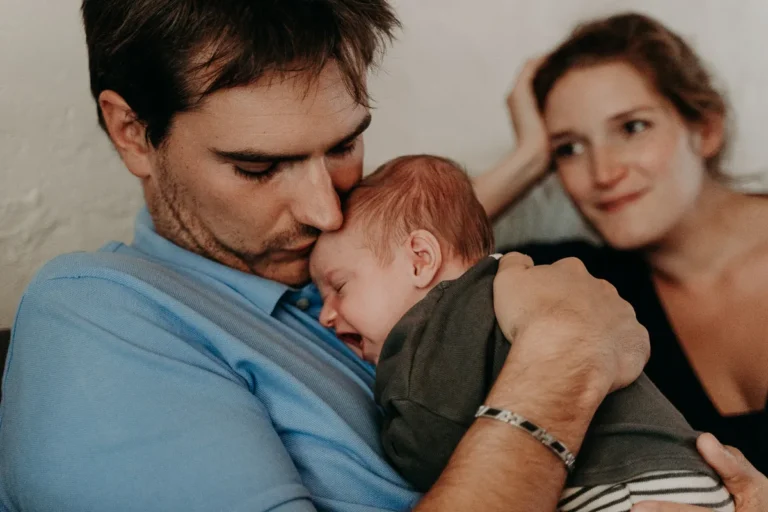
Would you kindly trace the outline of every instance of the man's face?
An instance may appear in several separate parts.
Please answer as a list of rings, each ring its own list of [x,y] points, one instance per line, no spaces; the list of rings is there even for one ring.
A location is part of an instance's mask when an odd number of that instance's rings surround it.
[[[253,85],[217,91],[206,98],[198,109],[176,115],[166,140],[152,155],[152,174],[144,182],[145,196],[158,232],[180,246],[234,268],[291,285],[300,285],[309,279],[308,261],[312,247],[320,232],[337,230],[342,224],[339,195],[353,187],[362,177],[363,143],[362,134],[370,122],[369,110],[352,100],[335,65],[328,65],[317,80],[309,84],[305,77],[267,77]]]

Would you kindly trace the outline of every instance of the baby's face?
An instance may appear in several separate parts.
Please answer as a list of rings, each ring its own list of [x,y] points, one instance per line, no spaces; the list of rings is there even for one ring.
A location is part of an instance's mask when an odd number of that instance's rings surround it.
[[[341,231],[321,234],[310,257],[310,270],[312,278],[324,299],[324,305],[319,318],[322,325],[336,329],[336,335],[366,361],[376,364],[384,342],[390,331],[403,315],[423,297],[423,292],[415,288],[409,279],[410,264],[402,251],[395,248],[393,261],[385,265],[381,264],[372,251],[365,246],[362,232],[353,226],[344,227]]]

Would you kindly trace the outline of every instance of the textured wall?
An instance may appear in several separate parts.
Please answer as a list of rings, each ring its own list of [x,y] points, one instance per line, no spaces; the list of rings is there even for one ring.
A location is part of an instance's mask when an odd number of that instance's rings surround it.
[[[409,152],[443,153],[467,164],[474,172],[486,168],[510,147],[511,139],[502,99],[523,59],[547,48],[560,39],[575,20],[632,7],[655,14],[694,40],[698,48],[724,79],[738,115],[739,141],[734,147],[733,167],[742,173],[758,171],[765,163],[761,148],[768,103],[762,91],[768,90],[768,67],[763,54],[768,38],[763,29],[768,18],[768,3],[763,0],[647,0],[625,1],[593,0],[476,0],[400,0],[395,2],[406,28],[384,63],[384,71],[371,81],[378,107],[367,140],[369,168],[394,155]],[[76,0],[0,0],[0,326],[9,324],[23,288],[40,264],[62,252],[94,249],[111,239],[130,240],[133,215],[141,203],[140,191],[96,125],[95,108],[88,91],[87,60]],[[540,189],[502,224],[501,239],[512,240],[534,235],[561,236],[578,229],[578,220],[568,209],[556,186]]]

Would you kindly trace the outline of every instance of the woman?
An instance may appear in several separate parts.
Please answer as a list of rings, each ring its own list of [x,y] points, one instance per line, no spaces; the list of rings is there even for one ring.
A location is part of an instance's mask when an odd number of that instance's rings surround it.
[[[684,41],[652,18],[630,13],[582,25],[547,58],[527,64],[508,100],[518,139],[517,149],[498,166],[476,180],[477,193],[493,219],[549,168],[554,168],[575,205],[606,242],[607,248],[595,248],[583,243],[567,243],[516,248],[544,264],[570,255],[581,258],[593,274],[609,280],[637,311],[638,318],[649,330],[653,353],[645,372],[697,430],[713,432],[722,442],[739,448],[762,473],[768,473],[768,313],[768,229],[768,198],[733,191],[725,185],[720,162],[727,143],[727,107],[698,58]]]

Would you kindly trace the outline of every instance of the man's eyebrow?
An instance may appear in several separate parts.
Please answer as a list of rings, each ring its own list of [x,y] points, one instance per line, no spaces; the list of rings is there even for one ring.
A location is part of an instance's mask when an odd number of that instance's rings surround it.
[[[226,151],[222,150],[212,149],[211,151],[219,157],[227,160],[239,162],[258,163],[293,162],[306,160],[309,156],[308,154],[289,154],[271,153],[249,150]],[[372,117],[369,112],[355,129],[341,139],[330,146],[328,150],[348,144],[361,135],[371,124]]]
[[[332,145],[331,144],[331,149],[346,145],[354,140],[367,130],[371,123],[372,117],[370,113],[368,113],[353,131],[348,135],[339,141]]]

